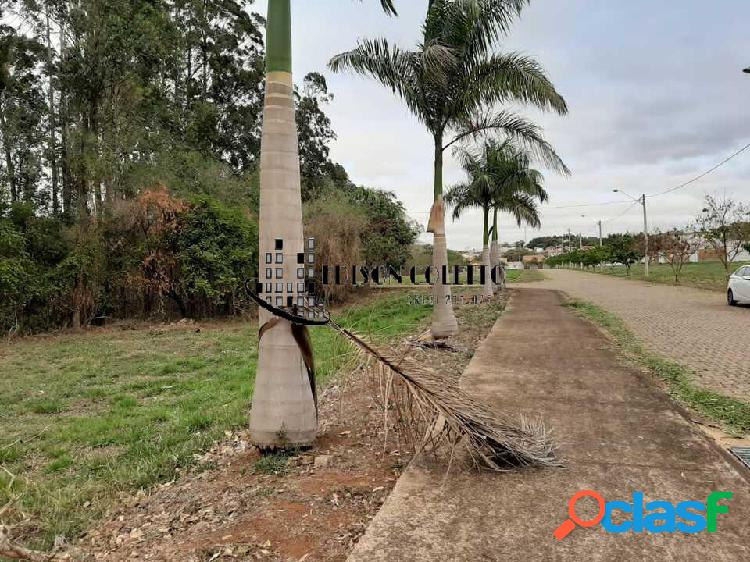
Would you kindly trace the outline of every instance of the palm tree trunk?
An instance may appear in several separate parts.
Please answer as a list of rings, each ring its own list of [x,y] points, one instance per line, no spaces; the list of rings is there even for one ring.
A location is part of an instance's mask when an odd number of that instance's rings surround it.
[[[433,281],[433,314],[431,326],[432,338],[441,339],[453,336],[458,333],[458,327],[452,306],[451,288],[442,277],[443,268],[447,272],[448,266],[447,243],[445,232],[445,204],[443,200],[443,141],[442,134],[436,134],[434,139],[435,145],[434,170],[434,200],[427,231],[433,234],[433,273],[436,277]]]
[[[287,306],[287,298],[297,299],[297,293],[287,291],[289,282],[297,289],[297,257],[304,249],[298,145],[291,68],[291,17],[290,0],[269,0],[267,23],[267,73],[261,156],[259,236],[259,269],[261,282],[273,284],[274,294],[264,293],[264,297],[273,299],[274,306]],[[300,349],[293,336],[291,323],[278,317],[275,324],[265,324],[273,319],[270,313],[260,310],[260,326],[273,326],[266,330],[259,342],[259,355],[250,418],[250,434],[255,444],[263,448],[305,447],[314,441],[317,430],[317,416],[310,382]],[[265,278],[267,268],[271,268],[272,279]],[[272,265],[266,263],[266,254],[272,255]]]
[[[6,171],[10,188],[11,202],[16,202],[19,197],[17,182],[11,146],[11,140],[9,136],[9,131],[5,115],[5,96],[0,97],[0,133],[2,137],[3,150],[6,163]]]
[[[485,281],[483,287],[483,297],[491,299],[494,293],[492,281],[490,273],[492,267],[491,262],[489,244],[489,207],[485,206],[483,210],[483,245],[482,262],[485,268]]]
[[[493,208],[493,229],[490,250],[490,259],[491,267],[495,269],[498,277],[494,287],[495,293],[501,288],[501,284],[499,267],[500,263],[499,246],[498,241],[499,237],[498,232],[498,212],[497,208]]]
[[[48,156],[51,174],[52,206],[52,211],[55,216],[59,215],[60,211],[59,190],[59,180],[57,158],[55,111],[52,59],[52,52],[50,30],[49,5],[45,5],[46,25],[46,46],[48,82],[48,149],[49,153]]]

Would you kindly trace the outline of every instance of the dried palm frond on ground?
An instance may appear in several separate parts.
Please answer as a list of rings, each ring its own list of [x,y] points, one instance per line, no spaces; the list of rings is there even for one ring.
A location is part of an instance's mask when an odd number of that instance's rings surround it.
[[[452,458],[456,445],[463,444],[475,465],[497,471],[528,466],[560,466],[545,427],[540,421],[533,421],[521,418],[516,423],[497,414],[459,389],[450,374],[444,375],[419,365],[410,357],[408,348],[399,356],[382,352],[363,337],[330,321],[329,326],[353,343],[369,358],[368,367],[378,375],[381,386],[386,433],[389,425],[388,417],[394,415],[395,422],[416,453],[427,450],[431,451],[450,450]]]

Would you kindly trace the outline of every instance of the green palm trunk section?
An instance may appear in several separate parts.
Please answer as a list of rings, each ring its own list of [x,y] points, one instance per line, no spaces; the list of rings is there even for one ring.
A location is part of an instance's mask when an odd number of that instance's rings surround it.
[[[493,208],[493,228],[492,241],[496,243],[497,241],[498,243],[498,212],[497,208]]]
[[[269,0],[267,19],[267,39],[266,64],[267,72],[292,72],[291,44],[291,13],[290,0]]]

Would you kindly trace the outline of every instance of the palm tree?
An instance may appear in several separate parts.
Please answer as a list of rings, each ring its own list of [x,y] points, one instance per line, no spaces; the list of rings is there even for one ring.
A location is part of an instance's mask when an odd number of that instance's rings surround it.
[[[546,191],[542,188],[543,177],[540,173],[530,169],[532,156],[528,151],[506,144],[505,149],[507,158],[515,159],[520,163],[519,170],[528,172],[517,178],[520,182],[522,191],[542,202],[546,202],[547,198]],[[498,267],[500,263],[500,258],[498,220],[498,215],[500,211],[512,213],[518,226],[524,222],[537,229],[540,225],[538,217],[534,218],[532,214],[528,216],[530,220],[523,218],[527,207],[523,205],[514,208],[513,205],[503,205],[501,199],[493,208],[493,218],[492,239],[490,255],[492,267]],[[564,165],[556,170],[565,175],[569,175],[570,171]]]
[[[298,298],[298,255],[304,252],[298,142],[295,113],[291,57],[291,15],[290,0],[269,0],[267,16],[266,65],[266,88],[261,153],[259,229],[259,272],[264,288],[264,296],[274,307],[285,307]],[[260,335],[257,366],[250,418],[251,439],[261,448],[268,449],[311,445],[317,432],[317,415],[314,394],[314,378],[309,347],[305,342],[299,343],[301,333],[291,323],[260,309]],[[381,4],[388,13],[395,14],[393,0],[381,0]]]
[[[351,51],[337,55],[328,63],[333,71],[351,70],[372,77],[401,97],[414,115],[423,123],[433,136],[434,158],[433,204],[428,229],[434,236],[433,264],[439,273],[447,263],[447,244],[445,234],[445,210],[443,198],[443,156],[447,149],[468,138],[499,131],[532,150],[547,163],[558,167],[562,165],[551,146],[543,140],[537,127],[512,112],[494,110],[498,104],[511,101],[533,105],[544,110],[550,109],[564,115],[567,111],[566,104],[535,59],[515,53],[495,54],[492,49],[528,0],[430,0],[420,42],[415,50],[407,51],[390,45],[386,39],[363,40]],[[450,303],[450,286],[437,282],[433,287],[435,305],[431,329],[434,338],[443,338],[456,334],[458,328]]]
[[[524,223],[537,228],[541,225],[537,202],[545,202],[549,198],[543,186],[544,176],[537,170],[530,168],[530,158],[528,153],[509,142],[498,144],[493,141],[487,141],[479,154],[473,154],[467,151],[463,152],[463,166],[468,176],[468,181],[450,188],[444,198],[447,203],[453,206],[453,219],[457,220],[466,209],[479,207],[483,213],[483,244],[482,263],[488,273],[495,265],[492,260],[489,244],[490,234],[490,211],[494,213],[494,228],[496,232],[498,212],[509,212],[514,216],[519,226]],[[490,298],[493,294],[492,282],[489,273],[485,277],[483,296]]]

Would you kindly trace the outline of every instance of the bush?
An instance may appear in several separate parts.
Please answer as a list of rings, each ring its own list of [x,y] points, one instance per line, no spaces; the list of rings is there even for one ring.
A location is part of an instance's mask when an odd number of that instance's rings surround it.
[[[196,201],[178,220],[179,226],[172,236],[178,270],[175,291],[183,311],[191,315],[205,316],[218,313],[231,314],[244,309],[246,303],[242,298],[246,281],[257,277],[258,251],[257,224],[236,210],[228,208],[217,201],[207,198]]]

